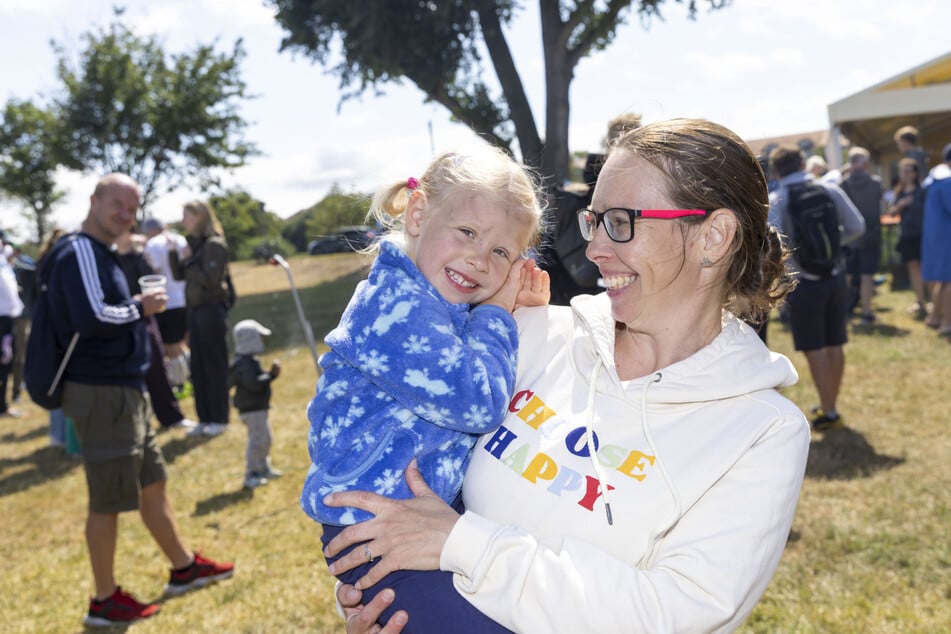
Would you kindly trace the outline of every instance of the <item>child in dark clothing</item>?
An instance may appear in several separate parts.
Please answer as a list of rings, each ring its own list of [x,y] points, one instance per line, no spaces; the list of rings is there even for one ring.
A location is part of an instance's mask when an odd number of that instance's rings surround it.
[[[264,352],[263,336],[271,335],[271,331],[255,320],[248,319],[238,322],[233,329],[235,355],[229,370],[229,387],[234,386],[233,406],[238,410],[240,419],[247,427],[248,433],[244,487],[253,488],[267,484],[269,480],[281,476],[282,472],[271,466],[269,455],[272,439],[268,418],[268,411],[271,394],[271,382],[279,376],[281,368],[278,361],[273,362],[268,372],[264,371],[256,355]]]

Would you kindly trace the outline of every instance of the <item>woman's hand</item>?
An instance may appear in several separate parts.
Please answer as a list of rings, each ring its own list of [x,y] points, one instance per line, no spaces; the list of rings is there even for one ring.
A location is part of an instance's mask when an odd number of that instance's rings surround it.
[[[356,507],[373,513],[375,518],[347,527],[326,545],[325,554],[332,557],[354,544],[364,544],[349,552],[330,566],[330,573],[336,575],[366,563],[370,557],[376,562],[366,575],[357,581],[355,587],[361,590],[374,585],[391,572],[398,570],[438,570],[441,551],[459,516],[453,509],[439,498],[425,483],[414,459],[406,469],[405,476],[410,489],[416,497],[404,500],[395,500],[365,491],[336,492],[324,497],[325,505],[336,507]]]
[[[338,587],[336,594],[337,599],[343,609],[346,620],[346,630],[348,634],[399,634],[408,621],[408,614],[402,610],[396,612],[387,622],[385,626],[381,627],[378,622],[383,611],[391,604],[395,597],[393,589],[386,589],[380,592],[365,606],[361,604],[362,598],[362,593],[351,585],[343,584]]]

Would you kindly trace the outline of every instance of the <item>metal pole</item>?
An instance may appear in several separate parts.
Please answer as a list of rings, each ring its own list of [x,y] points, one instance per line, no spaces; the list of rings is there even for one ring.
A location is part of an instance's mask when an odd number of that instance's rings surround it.
[[[270,259],[271,263],[281,266],[286,272],[290,285],[300,321],[303,329],[306,340],[311,350],[317,373],[319,378],[321,372],[318,355],[315,342],[310,324],[306,319],[289,264],[280,254],[273,254]]]

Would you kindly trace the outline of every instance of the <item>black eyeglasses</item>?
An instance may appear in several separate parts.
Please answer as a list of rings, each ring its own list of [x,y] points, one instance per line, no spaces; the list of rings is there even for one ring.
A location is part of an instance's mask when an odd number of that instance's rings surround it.
[[[648,210],[620,208],[610,208],[602,212],[596,212],[589,208],[580,210],[577,214],[581,233],[584,239],[588,241],[592,240],[599,224],[603,224],[610,239],[618,243],[626,243],[634,238],[634,220],[639,217],[648,218],[672,219],[690,216],[706,215],[709,211],[701,209],[660,210],[656,209]]]

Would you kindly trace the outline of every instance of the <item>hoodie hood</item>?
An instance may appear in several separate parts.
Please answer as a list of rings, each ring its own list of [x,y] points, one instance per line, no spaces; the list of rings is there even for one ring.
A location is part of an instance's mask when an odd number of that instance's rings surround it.
[[[267,336],[271,334],[271,330],[265,327],[258,322],[252,319],[247,319],[238,322],[233,329],[234,346],[235,354],[240,354],[249,355],[260,354],[264,352],[264,346],[262,335]]]
[[[698,403],[724,399],[761,390],[777,389],[795,384],[798,380],[798,374],[789,359],[768,349],[749,326],[728,312],[723,313],[722,330],[712,342],[688,358],[660,370],[649,376],[622,383],[614,368],[615,321],[611,318],[610,299],[603,294],[592,296],[576,296],[571,303],[572,309],[578,319],[590,333],[594,348],[583,338],[576,338],[572,344],[571,359],[576,368],[585,376],[592,376],[597,359],[601,359],[600,381],[609,381],[610,385],[601,385],[599,389],[624,391],[647,382],[653,383],[647,393],[650,403],[667,404]]]

